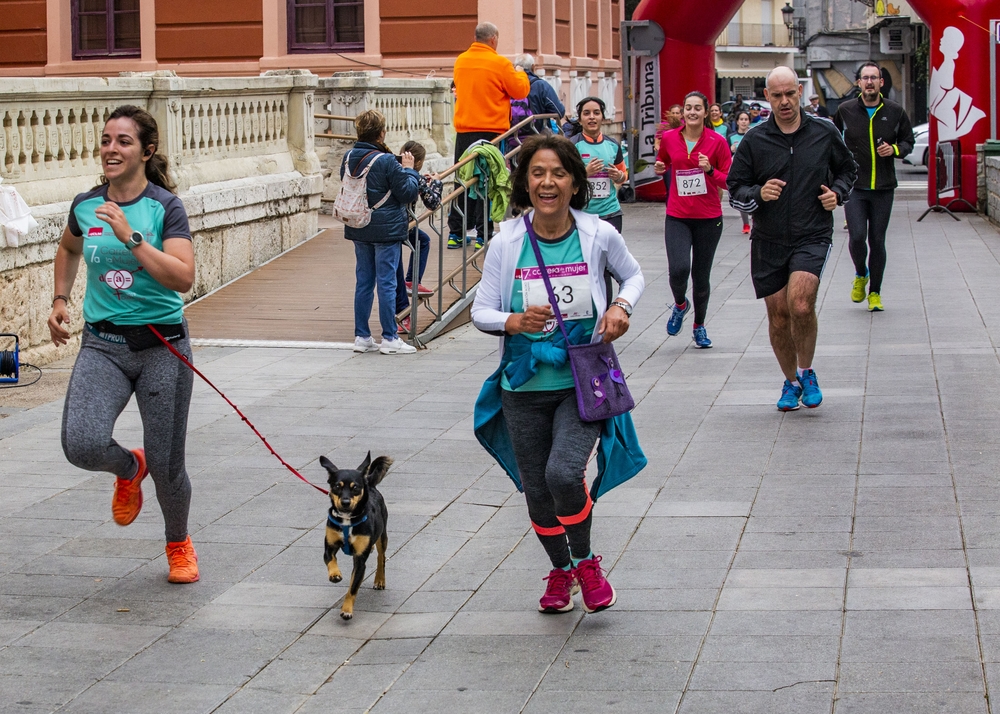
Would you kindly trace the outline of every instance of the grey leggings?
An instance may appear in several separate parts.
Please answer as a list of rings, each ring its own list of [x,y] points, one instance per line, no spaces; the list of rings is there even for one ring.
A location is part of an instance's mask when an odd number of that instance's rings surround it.
[[[571,558],[584,559],[590,555],[591,508],[592,504],[584,479],[586,466],[602,427],[602,422],[583,422],[579,416],[574,388],[560,391],[520,392],[502,391],[502,407],[514,451],[532,525],[555,568],[561,568],[571,564]]]
[[[187,534],[191,486],[185,467],[185,446],[188,414],[193,384],[193,373],[162,345],[132,353],[126,345],[107,342],[84,328],[81,347],[69,384],[64,407],[62,430],[62,446],[67,459],[74,465],[84,470],[110,472],[121,478],[131,478],[136,470],[136,460],[130,451],[117,443],[112,436],[115,423],[134,392],[143,425],[143,443],[148,467],[165,522],[165,535],[168,542],[185,541]],[[185,338],[172,343],[180,352],[191,360],[190,340]]]

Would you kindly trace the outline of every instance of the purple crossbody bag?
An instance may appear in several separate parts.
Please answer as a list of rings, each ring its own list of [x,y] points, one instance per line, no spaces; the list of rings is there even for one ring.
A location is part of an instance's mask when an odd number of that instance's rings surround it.
[[[588,422],[600,421],[629,412],[634,408],[635,403],[625,382],[625,378],[612,343],[599,342],[580,345],[570,345],[568,336],[557,298],[554,293],[531,221],[526,218],[527,231],[548,295],[549,301],[566,342],[570,364],[576,389],[578,409],[581,420]]]

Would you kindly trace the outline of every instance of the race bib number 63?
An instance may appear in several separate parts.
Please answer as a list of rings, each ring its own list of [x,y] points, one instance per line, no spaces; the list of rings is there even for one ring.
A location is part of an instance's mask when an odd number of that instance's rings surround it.
[[[589,318],[593,316],[593,305],[586,262],[577,264],[555,265],[548,267],[549,278],[563,318],[571,320]],[[548,294],[539,267],[519,269],[522,282],[524,309],[533,306],[550,306]]]

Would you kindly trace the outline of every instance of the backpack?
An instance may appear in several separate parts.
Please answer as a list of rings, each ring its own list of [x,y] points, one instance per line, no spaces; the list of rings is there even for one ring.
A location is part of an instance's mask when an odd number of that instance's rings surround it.
[[[510,99],[510,125],[511,127],[534,115],[530,108],[528,97],[522,99]],[[514,147],[519,146],[523,137],[536,133],[533,122],[521,127],[516,134],[507,139],[509,146]]]
[[[348,162],[350,151],[345,154],[343,165],[344,173],[340,190],[333,204],[332,213],[333,217],[341,221],[346,225],[353,228],[364,228],[369,224],[373,211],[381,207],[391,197],[391,191],[387,191],[385,195],[373,206],[369,207],[367,192],[367,174],[378,157],[373,158],[358,176],[354,176],[348,169]],[[380,153],[373,151],[362,157],[359,165],[372,154]]]

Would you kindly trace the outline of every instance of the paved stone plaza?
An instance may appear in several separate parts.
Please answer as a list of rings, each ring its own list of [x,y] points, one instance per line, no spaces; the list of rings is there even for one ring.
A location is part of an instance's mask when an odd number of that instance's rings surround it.
[[[898,200],[890,232],[884,313],[872,315],[848,299],[853,273],[839,210],[834,249],[820,292],[820,338],[815,366],[826,398],[820,409],[782,414],[774,408],[783,381],[769,346],[764,306],[754,299],[748,275],[749,244],[730,215],[717,258],[708,329],[716,348],[699,352],[690,341],[690,318],[678,338],[665,337],[668,294],[660,205],[627,206],[626,237],[645,271],[647,291],[619,348],[638,404],[633,417],[650,464],[642,474],[598,502],[594,542],[619,593],[616,607],[600,614],[541,615],[535,611],[549,565],[529,526],[522,498],[472,437],[472,405],[481,383],[497,364],[496,341],[466,325],[410,358],[325,350],[203,348],[196,362],[247,414],[281,454],[313,480],[325,480],[318,455],[352,468],[371,450],[397,461],[382,487],[390,509],[387,590],[361,589],[353,622],[341,622],[338,605],[347,585],[327,583],[321,548],[327,500],[286,472],[214,392],[196,382],[187,457],[194,488],[191,530],[200,558],[202,581],[185,587],[167,584],[161,518],[148,482],[146,509],[128,529],[110,521],[111,476],[80,471],[66,463],[59,444],[60,401],[0,418],[0,711],[97,713],[490,712],[873,713],[990,712],[989,692],[1000,684],[1000,449],[993,440],[1000,393],[1000,234],[978,217],[916,219],[926,203]],[[130,405],[115,435],[127,447],[140,443],[138,414]]]

